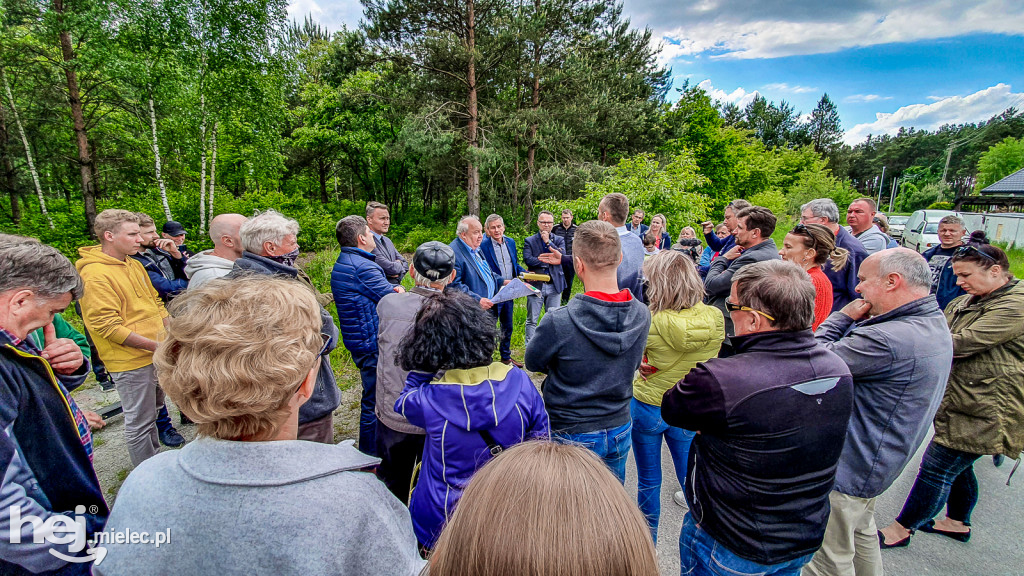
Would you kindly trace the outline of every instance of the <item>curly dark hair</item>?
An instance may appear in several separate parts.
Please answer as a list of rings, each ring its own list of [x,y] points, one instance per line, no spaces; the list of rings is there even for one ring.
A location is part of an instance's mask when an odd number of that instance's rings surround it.
[[[477,301],[460,292],[449,290],[430,297],[417,314],[413,328],[403,339],[396,354],[396,362],[405,371],[437,372],[441,370],[474,368],[491,364],[497,338],[494,315],[480,307]]]

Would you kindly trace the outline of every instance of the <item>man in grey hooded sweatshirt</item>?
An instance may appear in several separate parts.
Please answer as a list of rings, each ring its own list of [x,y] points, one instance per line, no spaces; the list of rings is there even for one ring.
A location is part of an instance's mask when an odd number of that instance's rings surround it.
[[[408,511],[372,473],[362,471],[377,465],[381,460],[358,452],[348,443],[337,445],[297,440],[299,407],[311,397],[329,340],[322,338],[320,308],[313,293],[297,281],[272,275],[260,275],[230,280],[216,280],[197,290],[189,290],[175,300],[167,336],[154,359],[162,388],[197,425],[198,438],[183,449],[156,454],[136,468],[122,485],[107,525],[108,535],[148,535],[150,544],[109,539],[95,544],[107,550],[94,562],[94,575],[173,574],[180,576],[275,574],[344,574],[413,576],[423,569]]]
[[[572,256],[576,273],[584,284],[585,293],[576,295],[567,306],[552,310],[544,316],[525,351],[525,364],[528,370],[547,374],[542,387],[553,440],[584,444],[604,460],[621,481],[625,481],[625,463],[631,444],[631,424],[630,409],[633,375],[640,365],[651,322],[650,311],[626,288],[620,289],[616,274],[623,256],[619,233],[614,226],[605,221],[588,221],[577,228]]]
[[[189,279],[189,288],[194,289],[204,284],[210,280],[224,276],[231,272],[235,260],[242,256],[243,250],[240,234],[240,228],[248,219],[240,214],[229,213],[216,216],[211,222],[209,232],[210,237],[214,244],[214,248],[200,252],[189,259],[184,270]]]

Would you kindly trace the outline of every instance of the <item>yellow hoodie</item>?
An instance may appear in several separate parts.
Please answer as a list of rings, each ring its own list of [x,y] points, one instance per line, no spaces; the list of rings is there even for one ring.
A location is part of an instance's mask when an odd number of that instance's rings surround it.
[[[634,398],[651,406],[661,406],[663,395],[699,363],[717,356],[725,336],[724,315],[716,308],[698,302],[694,307],[679,311],[665,310],[653,315],[650,330],[645,349],[648,363],[659,370],[644,380],[638,376],[634,381]]]
[[[108,371],[121,372],[137,369],[152,364],[152,352],[130,347],[123,344],[132,332],[154,340],[162,339],[164,330],[163,319],[168,315],[142,264],[129,256],[124,262],[103,253],[100,245],[79,248],[80,259],[75,264],[84,282],[85,289],[81,304],[84,322]]]

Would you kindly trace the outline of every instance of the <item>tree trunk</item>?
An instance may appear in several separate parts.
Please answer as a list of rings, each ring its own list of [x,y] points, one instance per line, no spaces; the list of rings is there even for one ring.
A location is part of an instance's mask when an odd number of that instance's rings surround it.
[[[21,209],[13,164],[8,147],[9,135],[7,127],[5,109],[2,103],[0,103],[0,155],[4,159],[0,168],[3,172],[3,180],[4,186],[7,190],[10,199],[12,223],[17,226],[21,224]]]
[[[533,76],[531,100],[531,115],[527,138],[527,159],[526,192],[523,204],[525,209],[524,221],[527,225],[531,224],[533,207],[535,175],[535,160],[537,147],[538,119],[537,115],[540,107],[540,81],[541,39],[535,37],[533,49]],[[540,0],[535,0],[535,9],[538,14],[541,10]]]
[[[208,221],[212,223],[214,216],[214,208],[215,186],[218,143],[217,145],[218,128],[218,124],[215,120],[212,135],[212,152],[210,176],[209,196],[208,205]]]
[[[467,213],[479,216],[480,210],[480,181],[479,168],[476,162],[476,153],[479,149],[478,132],[478,124],[479,120],[478,109],[475,62],[475,23],[474,0],[466,0],[467,14],[467,49],[468,57],[467,78],[468,90],[467,107],[469,118],[467,124],[467,140],[469,145],[467,167]]]
[[[73,63],[76,58],[73,47],[69,30],[64,27],[63,16],[65,12],[64,5],[64,0],[53,0],[53,10],[58,16],[60,24],[59,39],[64,66],[63,67],[68,89],[68,99],[70,106],[78,153],[78,161],[82,183],[83,199],[88,230],[89,235],[93,235],[93,227],[96,215],[96,199],[92,174],[92,168],[93,160],[90,153],[80,92],[77,76]]]
[[[206,124],[205,96],[202,92],[202,88],[200,85],[200,132],[201,152],[200,189],[199,187],[200,199],[200,228],[199,232],[201,236],[205,234],[206,224],[206,157],[207,147]]]
[[[327,193],[327,181],[328,163],[321,158],[317,160],[317,170],[319,186],[320,200],[322,204],[327,204],[329,200]]]
[[[153,149],[155,166],[155,173],[165,216],[167,221],[174,220],[169,206],[165,184],[162,176],[156,118],[152,87],[150,87],[148,102],[151,128],[152,140],[151,144]]]
[[[3,80],[4,87],[15,122],[20,134],[26,155],[27,164],[39,199],[41,212],[46,217],[51,229],[55,229],[55,225],[46,208],[45,198],[41,189],[38,173],[36,169],[28,140],[16,108],[12,92],[5,75],[0,74]]]

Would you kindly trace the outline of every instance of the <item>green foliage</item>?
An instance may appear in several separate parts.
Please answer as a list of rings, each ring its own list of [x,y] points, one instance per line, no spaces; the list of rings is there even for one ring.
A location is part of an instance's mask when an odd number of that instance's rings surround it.
[[[631,209],[640,208],[649,214],[664,213],[673,226],[694,225],[707,219],[710,213],[711,201],[706,195],[694,191],[706,182],[706,178],[700,175],[693,155],[684,149],[662,165],[650,154],[642,154],[621,160],[616,166],[608,170],[606,177],[600,181],[587,183],[583,196],[569,202],[547,201],[541,205],[557,214],[563,209],[570,208],[579,222],[597,218],[597,210],[600,200],[609,193],[621,193],[629,197]]]
[[[945,201],[938,201],[940,202],[935,202],[926,207],[928,209],[941,210],[953,210],[954,206],[953,202]]]
[[[773,213],[779,216],[785,215],[788,209],[788,200],[782,192],[776,189],[771,189],[756,194],[747,198],[753,205],[760,206],[770,209]]]
[[[937,202],[946,190],[940,182],[932,182],[926,183],[920,187],[911,182],[908,182],[900,185],[900,189],[896,204],[902,212],[912,212],[920,209],[924,209]]]
[[[978,164],[978,172],[975,190],[979,191],[1024,167],[1024,138],[1016,138],[1008,137],[987,150],[980,158]]]

